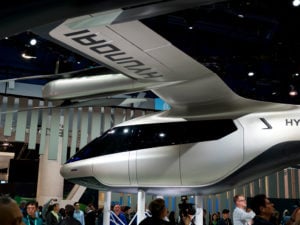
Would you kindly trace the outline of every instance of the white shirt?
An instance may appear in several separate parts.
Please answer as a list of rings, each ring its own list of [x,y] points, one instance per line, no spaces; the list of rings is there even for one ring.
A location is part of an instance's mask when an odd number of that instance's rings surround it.
[[[254,218],[255,214],[253,211],[247,212],[243,209],[236,207],[233,212],[233,225],[249,225],[249,221]]]

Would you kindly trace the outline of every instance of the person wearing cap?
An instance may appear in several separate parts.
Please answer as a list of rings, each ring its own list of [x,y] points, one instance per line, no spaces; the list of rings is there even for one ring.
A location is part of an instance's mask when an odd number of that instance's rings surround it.
[[[223,209],[222,214],[222,218],[219,219],[221,220],[219,220],[217,225],[232,225],[232,221],[231,221],[229,212],[231,212],[227,209]]]

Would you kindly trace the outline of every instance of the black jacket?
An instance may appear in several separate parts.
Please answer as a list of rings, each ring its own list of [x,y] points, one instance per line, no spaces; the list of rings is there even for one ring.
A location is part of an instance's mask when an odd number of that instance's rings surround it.
[[[61,221],[59,224],[60,225],[81,225],[81,223],[76,219],[72,217],[66,216],[68,217],[66,217],[62,220]]]
[[[251,225],[274,225],[273,223],[258,216],[255,216],[253,220],[253,224]]]
[[[61,216],[60,215],[58,221],[57,218],[51,213],[53,212],[49,212],[46,217],[46,225],[58,225],[61,220]]]
[[[155,219],[152,218],[152,217],[148,217],[146,218],[139,223],[139,225],[170,225],[170,222],[160,219],[159,220]]]

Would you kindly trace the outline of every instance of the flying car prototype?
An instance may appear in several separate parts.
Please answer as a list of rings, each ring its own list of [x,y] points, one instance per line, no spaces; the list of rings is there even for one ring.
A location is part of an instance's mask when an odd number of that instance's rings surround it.
[[[113,94],[128,93],[136,91],[151,90],[171,106],[170,110],[139,118],[117,125],[84,147],[67,161],[61,168],[61,174],[69,181],[96,189],[126,192],[136,192],[139,188],[153,194],[190,193],[208,194],[220,192],[298,163],[300,158],[298,151],[300,146],[299,135],[299,106],[258,101],[243,98],[237,95],[212,71],[182,52],[166,40],[138,21],[134,21],[113,25],[80,27],[85,22],[91,22],[86,18],[76,18],[67,21],[50,32],[51,36],[64,44],[81,52],[117,70],[121,74],[79,78],[84,82],[74,79],[55,80],[47,84],[44,89],[44,97],[51,99],[63,99],[70,96],[83,97],[89,95],[108,96]],[[78,24],[76,31],[71,28]]]
[[[42,13],[40,9],[22,10],[27,16],[22,16],[23,26],[30,24],[41,25],[40,22],[54,22],[45,28],[50,29],[49,38],[66,47],[116,71],[117,73],[76,78],[68,78],[55,80],[47,84],[43,90],[44,98],[50,100],[64,100],[89,99],[150,90],[171,106],[170,110],[148,115],[117,125],[81,149],[62,166],[61,173],[66,180],[95,189],[128,192],[135,192],[140,189],[153,194],[191,193],[206,194],[220,192],[270,173],[300,163],[300,150],[300,106],[251,100],[238,96],[212,71],[186,54],[138,20],[180,9],[213,3],[218,1],[173,0],[175,1],[93,1],[88,4],[72,4],[54,1],[49,7],[37,1],[32,1],[36,7],[42,6],[48,14]],[[20,28],[8,22],[8,13],[4,13],[5,19],[0,31],[14,33]],[[20,10],[11,16],[20,27]],[[66,17],[71,18],[61,22]],[[53,21],[54,15],[57,21]]]

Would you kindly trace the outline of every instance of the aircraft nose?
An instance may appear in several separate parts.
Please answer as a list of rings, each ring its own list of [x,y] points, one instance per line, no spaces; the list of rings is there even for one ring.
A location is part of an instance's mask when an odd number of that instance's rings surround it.
[[[62,166],[60,170],[61,175],[66,179],[70,179],[75,178],[89,176],[93,176],[92,169],[92,163],[86,162],[90,160],[81,160],[83,161],[78,161],[62,165]]]

